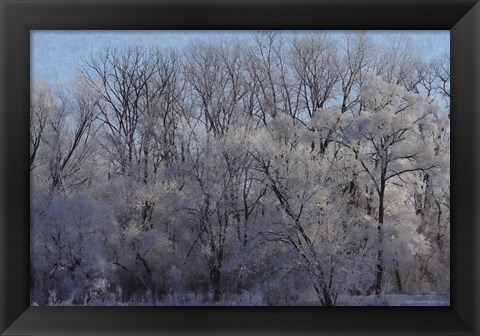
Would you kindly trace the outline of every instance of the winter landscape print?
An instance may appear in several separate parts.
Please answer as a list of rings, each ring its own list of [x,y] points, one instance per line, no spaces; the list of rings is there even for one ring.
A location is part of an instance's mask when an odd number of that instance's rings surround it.
[[[450,85],[449,32],[346,32],[332,31],[184,32],[32,31],[30,130],[31,211],[31,305],[57,305],[208,306],[212,305],[281,306],[449,305],[450,281]]]

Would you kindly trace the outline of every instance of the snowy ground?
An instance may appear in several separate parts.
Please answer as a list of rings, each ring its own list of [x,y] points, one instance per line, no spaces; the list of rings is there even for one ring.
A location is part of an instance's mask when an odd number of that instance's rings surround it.
[[[389,295],[377,296],[373,295],[369,296],[349,296],[339,297],[336,303],[337,306],[433,306],[450,306],[450,300],[448,296],[444,295],[412,295],[390,294]],[[191,295],[180,300],[177,298],[168,298],[162,301],[158,301],[154,303],[148,300],[140,302],[125,302],[123,303],[110,301],[108,302],[97,301],[85,303],[85,305],[98,306],[159,306],[264,306],[266,305],[259,296],[240,296],[215,303],[211,302],[205,302],[203,297],[196,295]],[[319,306],[319,303],[312,296],[311,300],[304,300],[293,303],[282,305],[295,306]],[[73,305],[71,301],[51,303],[49,305],[69,306]],[[33,302],[32,305],[38,305]]]
[[[448,296],[442,295],[387,295],[385,300],[386,306],[450,306],[450,300]]]
[[[450,300],[448,296],[444,295],[416,295],[394,294],[388,294],[390,295],[374,296],[354,296],[339,298],[336,305],[347,306],[450,306]]]

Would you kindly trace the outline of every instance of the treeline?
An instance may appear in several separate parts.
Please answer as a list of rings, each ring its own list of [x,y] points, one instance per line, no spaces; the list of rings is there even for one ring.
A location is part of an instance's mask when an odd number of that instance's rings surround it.
[[[403,39],[382,46],[374,44],[366,34],[347,34],[341,39],[331,39],[328,34],[281,34],[262,31],[243,40],[234,39],[211,42],[197,41],[182,49],[108,48],[82,63],[73,88],[55,89],[39,82],[33,83],[31,94],[31,301],[43,305],[65,302],[72,304],[227,304],[256,305],[315,304],[326,305],[345,304],[358,295],[390,293],[449,293],[450,280],[449,115],[450,77],[448,56],[426,61]]]

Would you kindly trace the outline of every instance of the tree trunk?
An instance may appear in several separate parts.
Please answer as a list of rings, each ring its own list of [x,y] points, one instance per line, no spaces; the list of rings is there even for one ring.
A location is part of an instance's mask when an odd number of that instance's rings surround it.
[[[394,269],[395,277],[397,288],[399,293],[402,293],[403,289],[401,279],[400,273],[400,269],[398,259],[395,259],[394,262]]]
[[[221,295],[220,288],[220,283],[221,271],[218,266],[213,266],[210,271],[210,275],[211,281],[214,297],[214,302],[219,302],[220,300]]]
[[[324,286],[314,285],[314,288],[323,306],[332,306],[335,304],[334,303],[330,294],[329,290]]]
[[[385,179],[385,175],[382,171],[381,181],[380,182],[379,205],[378,224],[377,228],[378,238],[378,243],[377,266],[376,277],[374,285],[374,290],[377,295],[380,294],[381,289],[383,281],[384,270],[383,257],[383,234],[384,212],[384,203]]]

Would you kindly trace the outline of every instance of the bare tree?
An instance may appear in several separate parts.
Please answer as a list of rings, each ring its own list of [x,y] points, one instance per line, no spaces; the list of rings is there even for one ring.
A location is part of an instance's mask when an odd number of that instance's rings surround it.
[[[153,76],[155,69],[150,65],[152,61],[146,53],[138,48],[131,48],[124,51],[107,49],[101,57],[93,57],[85,66],[83,72],[93,88],[100,93],[101,97],[99,105],[101,113],[100,117],[105,129],[105,137],[109,144],[103,147],[108,152],[116,167],[123,174],[132,175],[133,164],[139,160],[140,152],[138,129],[139,123],[143,110],[142,101],[145,92],[146,78]]]
[[[30,108],[30,171],[31,171],[40,164],[38,157],[39,149],[42,142],[42,138],[44,135],[45,128],[48,122],[49,118],[51,118],[55,107],[55,95],[51,89],[47,87],[47,85],[43,83],[40,84],[34,83],[31,91]]]
[[[239,115],[243,113],[241,108],[243,107],[242,101],[245,94],[243,74],[241,70],[243,61],[240,46],[237,44],[232,46],[224,44],[219,47],[215,47],[210,44],[195,44],[190,48],[188,57],[189,61],[187,68],[187,78],[189,83],[193,88],[194,93],[193,98],[199,110],[199,117],[207,131],[211,131],[216,135],[220,135],[228,131],[231,125]]]
[[[339,74],[336,68],[336,64],[338,63],[335,45],[331,40],[327,38],[326,34],[320,35],[310,35],[299,38],[295,38],[292,43],[291,61],[293,70],[300,86],[302,100],[306,110],[306,117],[311,118],[316,114],[318,110],[322,110],[327,102],[333,95],[334,88],[339,78]]]
[[[78,88],[71,102],[68,96],[60,94],[56,96],[56,102],[50,117],[46,126],[46,134],[44,138],[45,145],[48,150],[48,167],[51,180],[51,193],[55,192],[60,188],[66,192],[71,192],[88,182],[93,177],[90,171],[84,171],[87,166],[88,160],[92,158],[94,148],[92,140],[95,135],[95,129],[94,122],[97,117],[97,109],[98,97],[85,86],[83,81],[83,77],[78,77]]]

